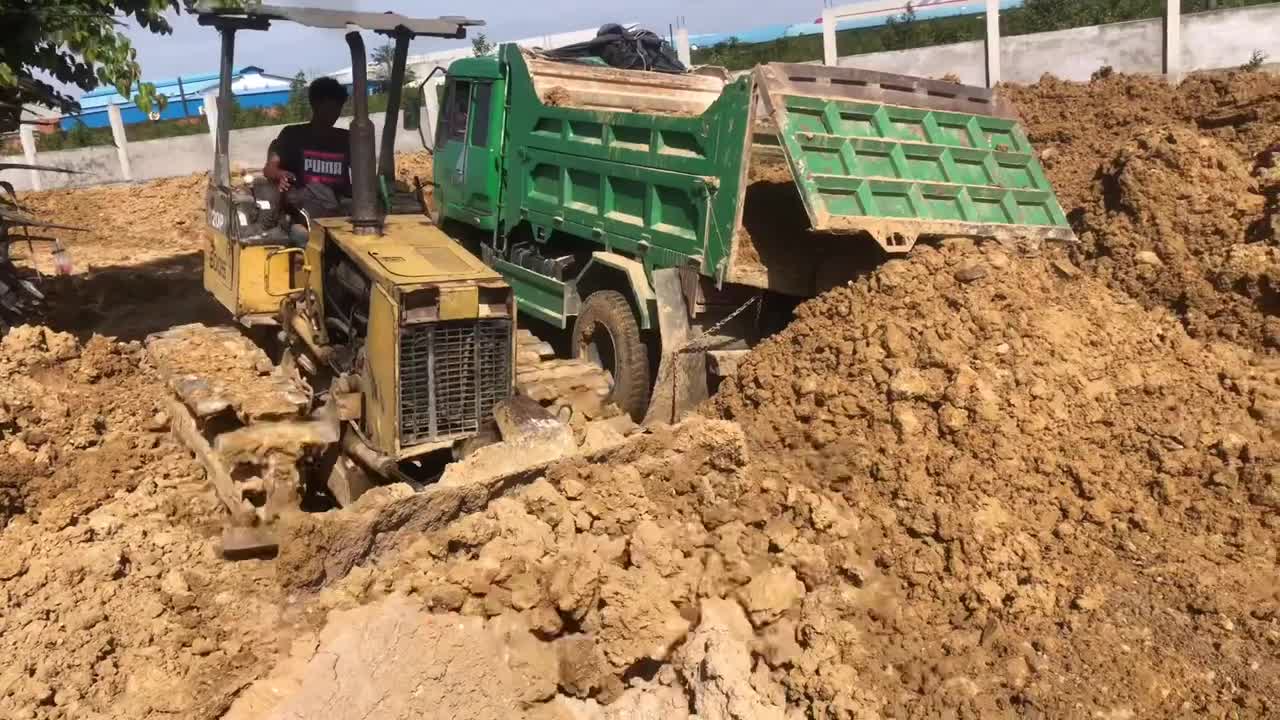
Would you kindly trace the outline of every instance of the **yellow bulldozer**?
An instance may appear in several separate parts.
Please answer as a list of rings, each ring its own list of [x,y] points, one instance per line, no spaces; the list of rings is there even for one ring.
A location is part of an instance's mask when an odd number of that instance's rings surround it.
[[[574,448],[572,432],[538,403],[515,393],[517,352],[539,358],[537,338],[517,331],[514,295],[505,281],[431,223],[418,193],[396,183],[394,141],[409,42],[416,37],[461,38],[480,21],[457,17],[414,19],[390,13],[366,13],[257,5],[228,11],[210,4],[197,7],[199,22],[221,34],[221,69],[214,169],[206,194],[207,232],[203,286],[233,315],[237,326],[179,326],[147,338],[148,354],[172,390],[168,411],[173,432],[198,456],[230,517],[223,533],[223,553],[232,558],[272,552],[278,543],[272,526],[282,512],[312,503],[345,506],[378,482],[426,483],[439,476],[443,465],[480,446],[519,464],[560,456]],[[306,238],[293,238],[299,225],[234,177],[230,165],[231,80],[237,32],[267,30],[274,21],[344,31],[351,56],[353,117],[349,126],[351,197],[333,217],[300,217]],[[367,62],[361,29],[392,38],[395,48],[379,161],[368,107]],[[576,390],[608,395],[599,371],[556,368],[558,378],[574,374]],[[489,462],[485,472],[502,472],[504,462]]]

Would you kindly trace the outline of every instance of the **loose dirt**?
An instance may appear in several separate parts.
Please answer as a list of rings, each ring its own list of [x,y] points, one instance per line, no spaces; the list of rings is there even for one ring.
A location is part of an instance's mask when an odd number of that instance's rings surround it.
[[[1255,349],[1280,352],[1280,238],[1276,234],[1276,195],[1280,185],[1269,150],[1280,147],[1280,77],[1267,73],[1238,72],[1193,76],[1174,88],[1157,78],[1112,74],[1087,84],[1064,82],[1048,77],[1033,86],[1006,88],[1019,108],[1031,139],[1082,243],[1071,253],[1074,262],[1147,305],[1173,309],[1193,337],[1231,340]]]
[[[199,178],[132,187],[79,190],[43,198],[62,221],[92,215],[96,229],[71,247],[74,257],[104,259],[57,293],[51,328],[21,327],[0,341],[0,654],[0,715],[22,718],[394,717],[431,713],[554,720],[945,717],[1274,717],[1280,713],[1280,554],[1280,359],[1269,354],[1275,242],[1263,222],[1274,205],[1274,178],[1252,156],[1276,140],[1274,80],[1244,75],[1187,81],[1179,90],[1115,75],[1085,86],[1046,81],[1014,93],[1083,243],[1026,255],[1000,245],[951,240],[882,265],[800,306],[793,324],[758,347],[698,417],[513,481],[413,493],[406,485],[375,489],[347,511],[290,515],[280,558],[228,564],[215,553],[220,510],[197,464],[169,439],[158,404],[165,388],[133,339],[208,311],[198,276]],[[756,242],[793,242],[765,214],[749,227]]]
[[[758,348],[720,392],[712,412],[741,422],[756,460],[754,485],[777,504],[758,522],[768,537],[796,538],[820,551],[817,564],[795,566],[809,593],[782,617],[794,622],[801,647],[796,663],[774,675],[817,713],[875,708],[898,717],[1037,715],[1044,717],[1275,714],[1280,587],[1275,580],[1280,499],[1280,367],[1230,344],[1205,344],[1189,338],[1172,316],[1127,302],[1059,256],[1020,258],[1005,250],[956,241],[938,249],[919,247],[914,256],[803,305],[789,328]]]
[[[96,337],[81,346],[71,335],[27,326],[15,329],[0,343],[0,497],[7,500],[0,522],[0,676],[0,716],[18,718],[219,718],[243,687],[263,672],[261,658],[275,655],[276,639],[286,628],[284,600],[265,563],[226,564],[213,549],[219,511],[196,464],[164,434],[166,419],[155,412],[163,384],[141,364],[141,347]]]

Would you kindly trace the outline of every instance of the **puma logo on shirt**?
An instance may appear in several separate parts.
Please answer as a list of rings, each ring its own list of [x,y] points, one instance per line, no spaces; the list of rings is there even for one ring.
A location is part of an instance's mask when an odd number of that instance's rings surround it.
[[[311,149],[303,149],[303,167],[304,183],[317,182],[328,184],[337,184],[347,181],[344,165],[344,156],[340,153],[325,152]]]

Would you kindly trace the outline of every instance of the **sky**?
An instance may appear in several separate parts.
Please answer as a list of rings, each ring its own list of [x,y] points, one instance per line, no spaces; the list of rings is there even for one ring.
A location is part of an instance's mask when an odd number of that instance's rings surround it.
[[[480,30],[493,42],[595,27],[610,22],[636,22],[666,37],[669,26],[682,16],[691,34],[743,30],[769,24],[811,22],[822,13],[823,0],[645,0],[639,3],[616,0],[366,0],[348,1],[320,0],[275,0],[268,4],[299,5],[370,12],[392,11],[419,17],[461,15],[486,21],[486,27],[470,29],[469,38]],[[331,72],[351,65],[340,32],[304,28],[288,23],[276,23],[270,32],[243,32],[237,34],[236,66],[257,65],[270,74],[290,76],[301,70],[310,76]],[[196,25],[195,18],[184,14],[170,19],[175,33],[163,37],[133,27],[127,32],[139,55],[145,79],[171,78],[177,75],[216,72],[218,64],[218,36],[214,30]],[[470,42],[426,38],[413,41],[411,55],[450,48]]]

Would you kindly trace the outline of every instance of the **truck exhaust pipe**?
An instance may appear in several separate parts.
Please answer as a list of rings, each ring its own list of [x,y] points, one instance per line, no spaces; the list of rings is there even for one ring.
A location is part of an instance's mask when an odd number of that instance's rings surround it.
[[[375,133],[368,111],[367,70],[365,46],[361,35],[357,30],[345,34],[352,61],[352,95],[354,115],[350,127],[350,143],[352,186],[352,211],[351,220],[354,232],[358,234],[380,234],[382,226],[382,218],[378,208],[376,170]]]

